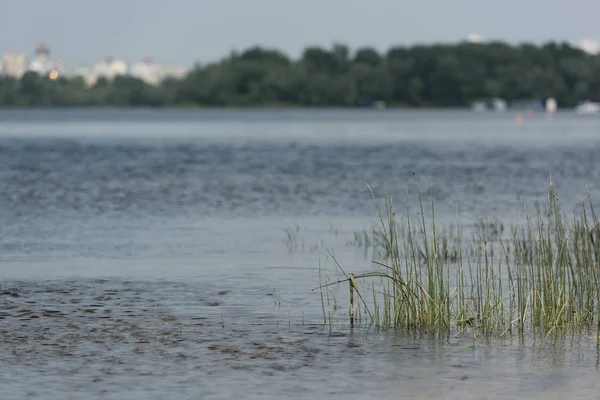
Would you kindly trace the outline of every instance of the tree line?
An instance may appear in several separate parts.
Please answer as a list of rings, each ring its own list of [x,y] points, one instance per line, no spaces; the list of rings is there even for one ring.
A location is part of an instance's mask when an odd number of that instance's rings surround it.
[[[236,107],[266,106],[341,107],[368,105],[375,101],[383,101],[389,106],[422,107],[462,107],[481,99],[501,98],[508,101],[555,98],[561,107],[574,106],[584,100],[600,100],[600,56],[590,55],[566,43],[527,44],[511,45],[502,42],[470,43],[398,46],[381,53],[370,47],[360,48],[353,52],[345,45],[335,44],[328,49],[314,46],[306,48],[298,59],[292,59],[278,50],[256,47],[233,53],[219,61],[196,66],[182,80],[166,79],[155,87],[129,76],[119,76],[111,80],[101,78],[91,87],[87,87],[82,77],[50,79],[29,71],[20,79],[1,76],[0,81],[0,106],[149,106],[156,107],[175,106]]]

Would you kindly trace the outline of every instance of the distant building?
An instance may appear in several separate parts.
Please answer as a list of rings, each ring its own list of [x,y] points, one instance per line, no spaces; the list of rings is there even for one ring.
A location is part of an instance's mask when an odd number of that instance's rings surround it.
[[[29,66],[29,70],[37,73],[41,75],[46,75],[50,73],[54,69],[54,65],[50,59],[49,60],[50,51],[48,47],[45,43],[41,42],[35,49],[35,57]]]
[[[2,58],[2,74],[13,77],[19,79],[27,72],[28,66],[28,59],[26,54],[20,53],[5,53]]]
[[[87,85],[92,86],[101,78],[105,78],[111,80],[120,75],[126,75],[128,72],[128,65],[125,61],[112,58],[113,57],[107,57],[102,63],[98,63],[91,67],[80,67],[79,69],[78,75],[84,76]]]
[[[467,35],[466,42],[474,44],[477,44],[482,42],[482,38],[479,34],[473,33],[469,33],[471,34]]]
[[[597,40],[588,39],[584,39],[579,42],[579,48],[585,52],[591,55],[596,55],[600,54],[600,45]]]
[[[132,66],[130,71],[130,75],[143,81],[151,85],[156,85],[161,81],[160,71],[159,67],[154,64],[149,58],[144,58],[142,62],[138,62]]]
[[[99,77],[104,77],[108,79],[113,79],[119,75],[126,75],[128,72],[128,64],[124,61],[115,59],[111,57],[107,57],[104,62],[96,64],[93,68],[93,72]]]

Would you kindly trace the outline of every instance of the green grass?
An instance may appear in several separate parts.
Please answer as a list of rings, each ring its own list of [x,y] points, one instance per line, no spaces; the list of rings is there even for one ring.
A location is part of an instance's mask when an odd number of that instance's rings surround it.
[[[523,215],[506,230],[491,218],[480,217],[476,226],[461,226],[458,210],[454,229],[436,225],[434,200],[424,202],[418,190],[417,213],[408,210],[399,217],[392,201],[386,198],[383,207],[377,207],[378,223],[372,232],[362,232],[355,235],[355,244],[373,249],[373,271],[350,276],[337,264],[346,277],[336,282],[325,282],[320,289],[353,281],[357,311],[356,324],[385,329],[441,335],[453,333],[468,333],[475,337],[532,332],[546,335],[550,333],[593,329],[600,333],[600,308],[599,255],[600,225],[590,200],[574,209],[570,218],[562,209],[552,183],[546,201],[537,203],[533,214],[525,208]],[[331,323],[331,314],[326,314],[323,302],[324,319]]]

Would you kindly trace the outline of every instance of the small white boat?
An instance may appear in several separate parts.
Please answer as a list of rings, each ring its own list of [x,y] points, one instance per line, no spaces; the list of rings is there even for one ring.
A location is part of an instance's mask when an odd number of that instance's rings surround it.
[[[584,101],[584,102],[580,104],[575,108],[575,112],[579,114],[596,114],[600,113],[600,103],[596,102]]]
[[[503,112],[507,110],[507,102],[504,100],[499,98],[495,98],[491,100],[492,106],[492,108],[497,112]]]

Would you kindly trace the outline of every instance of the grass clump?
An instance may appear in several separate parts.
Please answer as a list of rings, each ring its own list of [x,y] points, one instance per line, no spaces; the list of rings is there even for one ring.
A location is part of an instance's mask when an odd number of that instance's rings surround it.
[[[418,190],[418,212],[412,216],[408,206],[404,215],[399,217],[391,200],[386,200],[383,208],[377,207],[379,222],[373,233],[360,234],[360,243],[372,246],[375,270],[348,276],[340,281],[324,284],[321,288],[353,280],[358,297],[357,323],[374,325],[378,328],[427,333],[438,335],[469,330],[474,336],[531,332],[546,334],[557,331],[593,329],[600,331],[599,282],[599,255],[600,225],[590,199],[575,210],[570,218],[562,210],[554,188],[551,182],[546,203],[537,202],[532,216],[526,208],[524,218],[514,223],[505,233],[504,226],[481,217],[474,226],[461,226],[458,215],[455,229],[449,230],[437,225],[433,198],[426,206]]]

